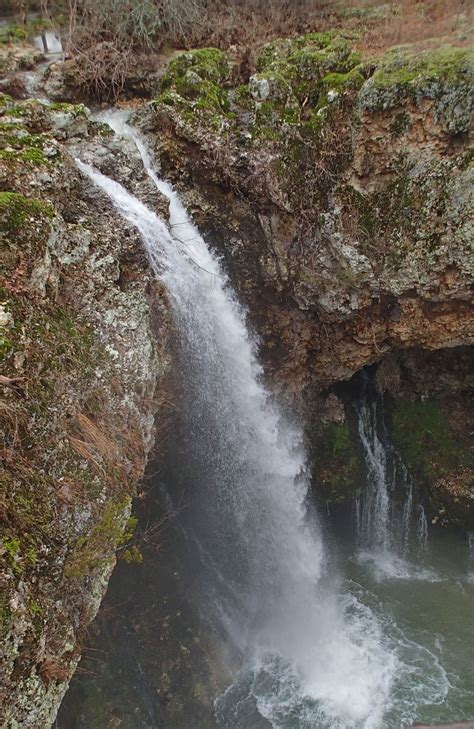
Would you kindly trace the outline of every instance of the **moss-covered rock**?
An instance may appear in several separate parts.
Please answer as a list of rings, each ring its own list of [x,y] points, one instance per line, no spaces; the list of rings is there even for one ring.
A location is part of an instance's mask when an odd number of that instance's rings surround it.
[[[435,121],[439,124],[450,134],[466,133],[469,128],[473,106],[472,89],[474,78],[474,52],[469,49],[446,47],[435,50],[416,52],[408,48],[388,52],[383,58],[377,61],[377,67],[373,75],[365,84],[360,92],[359,103],[361,109],[371,112],[385,111],[396,107],[408,100],[418,105],[425,99],[433,100]]]
[[[151,113],[146,128],[156,130],[156,150],[164,168],[184,192],[215,246],[223,250],[236,287],[258,316],[259,328],[267,333],[269,361],[274,362],[276,350],[281,356],[281,375],[299,383],[314,379],[321,387],[349,377],[393,348],[457,346],[472,340],[471,286],[472,276],[472,157],[466,130],[471,50],[454,47],[425,52],[408,46],[361,63],[348,36],[333,32],[274,41],[263,48],[248,82],[230,88],[236,71],[222,83],[235,117],[227,119],[223,134],[200,124],[198,114],[187,125],[171,97],[167,113]]]
[[[2,148],[0,152],[0,160],[16,162],[17,161],[33,165],[47,165],[57,153],[55,149],[51,147],[48,139],[43,136],[30,134],[26,128],[21,125],[14,122],[4,122],[0,127],[0,139],[2,144]],[[48,147],[48,157],[44,151],[44,147]]]
[[[167,69],[160,82],[160,93],[154,103],[155,108],[165,107],[175,111],[184,124],[195,126],[201,125],[208,126],[217,131],[221,131],[231,118],[228,94],[225,88],[225,84],[229,74],[229,65],[225,54],[217,49],[211,48],[204,48],[177,54],[170,62]]]
[[[89,113],[87,107],[83,104],[75,104],[67,102],[54,102],[48,105],[48,110],[53,112],[59,111],[65,113],[70,114],[75,117],[81,117],[88,118]]]
[[[50,726],[79,656],[78,643],[86,627],[96,613],[114,564],[117,545],[130,535],[127,526],[132,495],[152,443],[156,385],[165,370],[165,360],[158,356],[159,340],[151,333],[152,321],[161,327],[167,317],[155,302],[152,316],[149,294],[155,285],[138,240],[104,200],[92,197],[62,140],[71,133],[83,152],[99,138],[106,146],[109,142],[82,107],[48,107],[36,102],[13,103],[8,98],[0,108],[0,136],[5,143],[0,156],[0,355],[1,359],[0,418],[2,437],[0,570],[2,579],[0,645],[2,678],[6,694],[1,716],[6,726]],[[114,141],[109,159],[113,165],[120,159],[142,171],[140,159],[133,160],[128,146]],[[44,155],[39,159],[23,156],[34,151]]]
[[[12,179],[16,177],[16,170],[24,168],[47,167],[53,164],[58,159],[59,151],[56,141],[51,134],[47,133],[46,117],[48,113],[44,106],[36,102],[6,104],[0,122],[0,162],[5,163],[5,169],[9,168]]]
[[[54,214],[52,206],[39,199],[27,198],[19,193],[6,191],[0,193],[0,233],[21,235],[22,232],[26,232],[25,227],[33,221],[38,221],[42,224],[46,224],[49,228],[50,221]]]
[[[456,413],[449,410],[449,404],[434,398],[420,400],[396,402],[393,411],[393,437],[396,445],[418,484],[429,497],[429,513],[434,523],[439,523],[443,525],[454,524],[470,529],[474,529],[474,459],[467,424],[456,422]]]
[[[19,71],[29,70],[45,59],[44,54],[34,46],[28,44],[27,40],[28,32],[17,26],[8,26],[2,31],[0,29],[0,72],[4,75],[17,73]]]
[[[293,142],[299,133],[316,133],[331,118],[327,108],[347,92],[355,93],[364,80],[358,54],[353,51],[351,41],[336,32],[309,34],[292,39],[275,41],[264,47],[257,62],[257,72],[235,91],[230,91],[231,64],[226,55],[216,49],[200,49],[179,54],[173,58],[161,80],[161,93],[153,103],[157,110],[172,112],[176,122],[199,136],[200,127],[218,132],[240,133],[244,115],[249,134],[257,141],[264,139],[285,144],[289,129],[294,129]]]
[[[356,424],[352,413],[347,413],[344,420],[329,421],[317,419],[313,425],[310,440],[315,487],[319,498],[322,502],[333,503],[343,502],[348,499],[353,499],[365,485],[366,479],[366,468],[357,435]]]
[[[260,72],[271,70],[278,71],[284,75],[290,75],[300,83],[300,93],[305,91],[304,83],[317,82],[329,71],[346,73],[360,63],[360,55],[353,51],[353,43],[335,30],[318,33],[310,33],[294,38],[277,40],[270,43],[264,47],[257,62],[257,67]]]
[[[265,131],[271,129],[274,140],[283,135],[289,124],[296,126],[299,133],[318,132],[331,116],[328,111],[329,106],[337,101],[339,95],[345,92],[357,90],[363,82],[359,55],[353,51],[351,41],[336,32],[312,33],[292,39],[277,40],[264,47],[257,62],[258,73],[251,76],[249,84],[250,92],[256,104],[253,134],[257,137],[265,136]]]

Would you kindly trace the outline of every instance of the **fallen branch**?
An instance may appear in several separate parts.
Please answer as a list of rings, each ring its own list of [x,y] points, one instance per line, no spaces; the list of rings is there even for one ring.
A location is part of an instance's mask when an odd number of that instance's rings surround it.
[[[17,396],[22,397],[26,397],[25,392],[20,383],[24,382],[26,378],[24,377],[18,377],[12,378],[0,375],[0,385],[7,387],[13,390]]]

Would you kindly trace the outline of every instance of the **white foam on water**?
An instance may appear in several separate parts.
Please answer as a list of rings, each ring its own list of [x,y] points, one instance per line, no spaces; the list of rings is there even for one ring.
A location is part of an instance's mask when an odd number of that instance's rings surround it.
[[[433,569],[411,562],[407,559],[402,558],[388,550],[367,550],[361,549],[356,552],[355,557],[355,561],[359,564],[369,569],[374,579],[378,581],[391,580],[408,580],[432,582],[439,582],[443,580],[443,577]]]

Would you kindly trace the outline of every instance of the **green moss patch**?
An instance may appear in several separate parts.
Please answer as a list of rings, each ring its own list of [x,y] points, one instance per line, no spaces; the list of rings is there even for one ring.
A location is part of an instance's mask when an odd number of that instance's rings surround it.
[[[48,111],[54,112],[58,111],[70,114],[74,117],[82,117],[87,118],[88,115],[86,106],[83,104],[75,104],[64,102],[56,102],[50,104],[46,107]]]
[[[443,525],[454,524],[469,529],[474,529],[474,460],[471,445],[468,441],[468,433],[464,439],[453,427],[446,406],[433,399],[422,401],[396,403],[393,413],[393,437],[396,445],[419,486],[424,489],[428,497],[430,515],[434,524],[438,522]]]
[[[389,52],[378,66],[372,78],[372,85],[378,89],[396,89],[411,93],[421,90],[430,82],[442,82],[455,85],[464,83],[473,76],[474,51],[461,48],[444,47],[440,49],[413,53],[398,51]]]
[[[451,47],[444,47],[439,49],[419,52],[408,49],[398,49],[389,52],[377,63],[377,67],[372,77],[362,88],[359,100],[361,108],[370,112],[377,112],[394,108],[407,99],[417,103],[426,98],[434,101],[435,121],[444,125],[446,131],[452,134],[468,132],[473,103],[472,94],[472,87],[474,80],[474,50]]]
[[[28,38],[28,30],[23,26],[14,23],[3,26],[0,30],[0,44],[18,43],[24,41]]]
[[[229,71],[228,63],[224,53],[214,48],[204,48],[188,52],[180,53],[172,59],[161,81],[160,88],[160,93],[154,103],[155,107],[163,106],[174,109],[186,124],[202,124],[218,130],[225,121],[232,117],[230,110],[229,96],[224,86],[228,77]]]
[[[357,437],[352,424],[346,421],[342,423],[319,423],[316,434],[312,438],[313,457],[316,479],[321,498],[327,502],[341,502],[349,498],[353,498],[364,484],[365,467],[362,455],[359,449]]]
[[[445,413],[438,402],[434,400],[426,400],[400,404],[395,409],[393,415],[393,430],[396,443],[403,453],[407,461],[416,472],[430,478],[435,478],[440,475],[451,470],[474,465],[472,455],[468,449],[462,445],[450,427]]]
[[[0,232],[5,234],[12,233],[17,234],[29,223],[33,220],[42,222],[48,225],[54,214],[53,208],[47,203],[41,200],[33,198],[28,198],[16,192],[7,191],[5,192],[0,192]]]
[[[0,160],[24,163],[34,166],[50,164],[51,159],[44,154],[45,147],[51,147],[51,139],[47,135],[31,133],[30,128],[6,115],[0,123],[0,140],[2,148],[0,151]]]
[[[318,132],[331,115],[329,108],[340,94],[357,90],[364,80],[360,70],[360,57],[352,51],[352,42],[336,32],[307,34],[293,39],[277,40],[267,45],[263,50],[258,61],[258,73],[251,79],[251,90],[257,103],[257,112],[255,122],[257,136],[261,136],[259,126],[272,127],[276,131],[290,124],[298,125],[302,132]],[[262,115],[259,102],[265,105],[265,111]]]
[[[359,55],[352,50],[352,42],[335,31],[317,33],[310,33],[294,38],[277,40],[267,44],[261,53],[257,64],[259,72],[272,69],[287,73],[289,68],[294,77],[316,81],[331,70],[346,73],[361,61]]]

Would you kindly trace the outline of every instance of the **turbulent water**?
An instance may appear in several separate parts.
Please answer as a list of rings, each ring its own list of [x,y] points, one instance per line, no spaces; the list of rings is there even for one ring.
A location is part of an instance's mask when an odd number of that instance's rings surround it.
[[[194,504],[184,517],[182,533],[199,576],[201,612],[220,625],[241,666],[232,684],[215,701],[215,721],[221,729],[254,729],[273,726],[277,729],[391,729],[417,718],[421,706],[443,702],[449,690],[449,679],[435,652],[404,632],[366,581],[363,563],[355,561],[350,575],[337,577],[335,561],[323,546],[318,518],[307,502],[307,479],[301,429],[289,420],[265,390],[254,344],[246,326],[245,313],[234,296],[220,264],[190,221],[174,190],[156,175],[150,153],[138,133],[126,124],[122,115],[109,116],[107,120],[116,131],[134,140],[141,154],[146,171],[170,203],[169,227],[153,212],[116,182],[78,160],[79,168],[108,195],[120,214],[138,228],[155,272],[166,285],[181,338],[178,357],[181,364],[186,438],[186,468],[193,474]],[[389,531],[392,519],[386,473],[377,473],[372,494],[376,504],[361,505],[362,532],[375,538],[364,540],[368,552],[390,553]],[[376,442],[365,413],[361,413],[361,437],[375,474],[383,465],[384,446]],[[401,522],[413,524],[413,504],[406,502]],[[371,512],[380,515],[380,523],[371,526]]]

